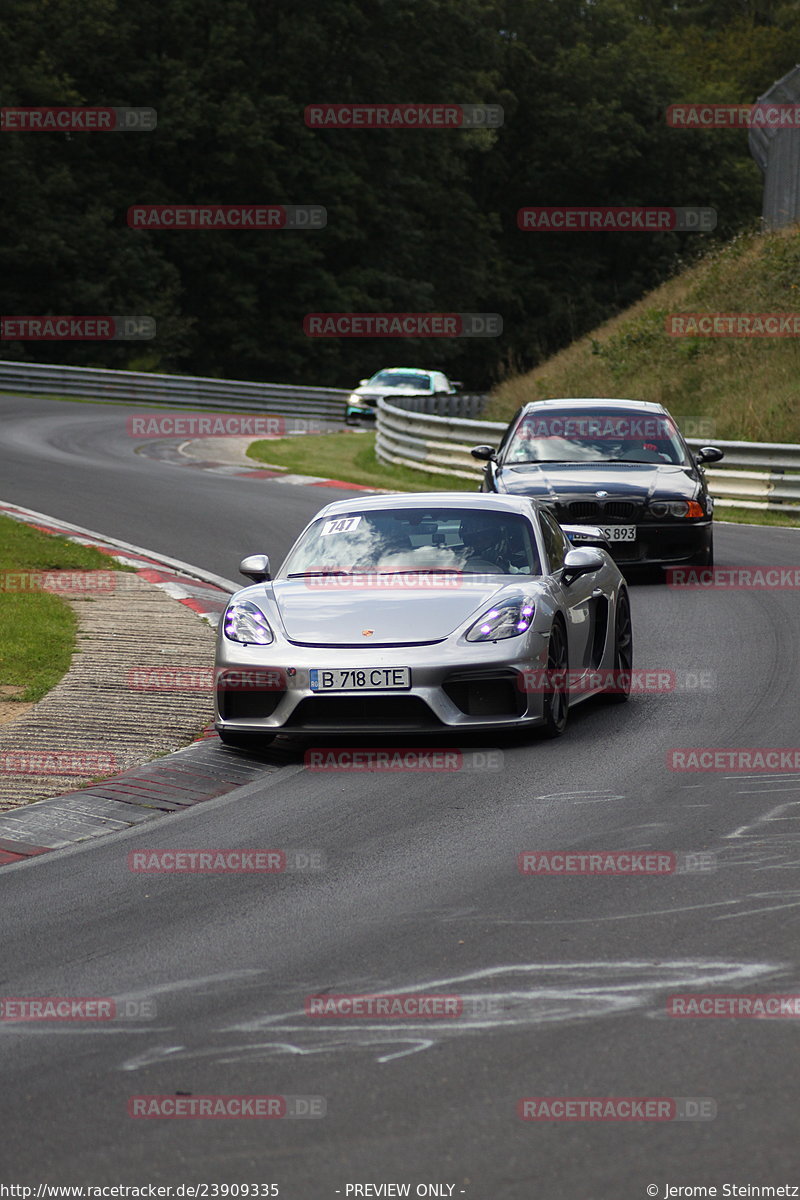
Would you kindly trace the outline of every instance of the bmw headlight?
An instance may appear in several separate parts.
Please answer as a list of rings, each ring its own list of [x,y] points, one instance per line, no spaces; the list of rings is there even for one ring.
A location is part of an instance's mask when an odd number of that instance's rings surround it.
[[[504,601],[489,609],[471,626],[466,635],[466,640],[472,642],[488,642],[505,639],[523,634],[529,629],[534,617],[534,605],[532,601],[524,599]]]
[[[679,518],[699,518],[705,515],[702,505],[696,501],[675,500],[677,501],[651,501],[648,507],[649,515],[660,520],[668,517]]]
[[[224,633],[227,638],[236,642],[263,645],[267,645],[273,642],[274,636],[270,626],[264,614],[254,603],[247,601],[235,601],[229,605],[224,618]]]

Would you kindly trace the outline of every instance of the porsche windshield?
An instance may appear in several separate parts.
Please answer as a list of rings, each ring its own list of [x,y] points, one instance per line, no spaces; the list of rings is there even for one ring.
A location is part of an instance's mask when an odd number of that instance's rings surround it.
[[[480,574],[538,575],[540,571],[532,526],[522,515],[473,508],[455,509],[396,508],[356,512],[319,519],[306,531],[283,565],[279,579],[332,573],[405,572]]]
[[[674,424],[666,415],[640,410],[629,410],[565,408],[561,411],[545,410],[526,414],[515,430],[503,459],[508,464],[542,462],[633,462],[687,466],[689,463]]]

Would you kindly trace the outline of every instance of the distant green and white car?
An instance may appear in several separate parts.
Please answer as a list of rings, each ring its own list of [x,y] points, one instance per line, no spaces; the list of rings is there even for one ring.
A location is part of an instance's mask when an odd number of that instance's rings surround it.
[[[350,395],[346,405],[345,424],[355,424],[362,418],[374,419],[379,398],[403,395],[453,395],[462,386],[459,382],[450,381],[443,372],[405,367],[394,367],[381,370],[368,379],[363,379]]]

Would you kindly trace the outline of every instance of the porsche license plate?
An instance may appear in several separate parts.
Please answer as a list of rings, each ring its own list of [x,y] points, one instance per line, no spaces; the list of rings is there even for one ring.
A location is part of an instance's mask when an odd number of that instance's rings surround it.
[[[411,668],[383,668],[323,669],[309,669],[309,687],[314,692],[333,691],[364,692],[369,691],[408,690],[411,686]]]
[[[600,526],[602,533],[609,542],[635,542],[636,538],[636,525],[611,525],[609,526]]]

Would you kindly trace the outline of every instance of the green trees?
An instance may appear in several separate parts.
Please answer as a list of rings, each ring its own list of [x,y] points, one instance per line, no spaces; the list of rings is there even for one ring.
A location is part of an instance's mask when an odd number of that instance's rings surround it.
[[[3,357],[346,386],[387,363],[440,366],[473,387],[485,387],[509,370],[529,366],[641,294],[708,242],[712,235],[521,233],[515,211],[525,204],[703,204],[719,209],[718,238],[752,224],[759,212],[761,180],[742,132],[682,132],[665,126],[666,105],[683,100],[750,100],[796,62],[800,30],[797,6],[754,0],[407,0],[170,0],[126,6],[117,0],[18,0],[0,16],[1,105],[150,105],[158,110],[158,130],[148,133],[0,135],[0,309],[4,314],[140,313],[156,317],[159,335],[152,343],[3,343]],[[498,311],[505,321],[502,339],[406,340],[308,339],[301,324],[309,311]],[[503,104],[506,122],[499,130],[316,130],[303,123],[307,104],[350,101],[481,102]],[[321,203],[328,209],[328,227],[314,232],[132,230],[125,223],[131,203]]]

